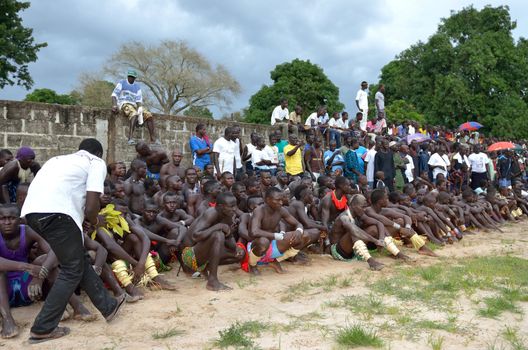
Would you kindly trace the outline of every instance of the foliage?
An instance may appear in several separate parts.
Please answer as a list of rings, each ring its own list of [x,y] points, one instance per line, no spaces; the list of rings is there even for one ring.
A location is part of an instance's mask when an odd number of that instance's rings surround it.
[[[338,344],[342,346],[347,348],[366,347],[370,347],[379,348],[383,346],[383,341],[377,334],[374,330],[367,329],[358,324],[354,324],[356,325],[346,327],[339,330],[336,336],[336,340]]]
[[[47,43],[42,43],[36,44],[32,35],[33,30],[22,25],[22,20],[17,13],[30,7],[30,2],[21,2],[14,0],[4,0],[0,2],[0,88],[4,88],[7,85],[20,85],[29,90],[34,83],[29,73],[28,63],[37,61],[37,52],[42,48],[47,46]]]
[[[303,109],[303,117],[307,116],[316,110],[319,105],[327,105],[329,113],[336,111],[342,111],[344,106],[339,100],[339,90],[337,86],[332,83],[324,73],[323,69],[309,61],[294,59],[293,61],[277,65],[274,70],[270,72],[271,79],[274,83],[270,86],[265,85],[250,98],[249,105],[245,118],[246,122],[260,123],[264,124],[270,122],[271,113],[283,97],[288,99],[290,112],[298,103]]]
[[[231,75],[224,66],[220,65],[213,66],[205,57],[182,41],[175,41],[165,40],[156,45],[148,46],[138,42],[130,42],[123,45],[108,61],[105,67],[105,71],[117,79],[123,79],[127,69],[135,69],[138,74],[137,80],[147,88],[142,91],[153,104],[150,108],[161,111],[165,114],[176,114],[192,106],[206,107],[213,105],[229,105],[232,97],[240,92],[240,85]]]
[[[389,123],[394,123],[398,124],[408,120],[412,120],[416,121],[420,123],[424,123],[425,119],[424,115],[418,112],[414,106],[405,100],[400,99],[393,101],[388,105],[386,106],[385,110],[387,117]]]
[[[508,6],[495,7],[487,6],[480,11],[470,6],[458,12],[452,12],[450,17],[442,20],[436,32],[425,42],[419,42],[402,52],[392,61],[383,67],[379,82],[385,84],[387,101],[405,100],[409,105],[415,106],[417,112],[424,115],[427,122],[454,127],[466,121],[475,120],[484,124],[492,134],[499,136],[522,137],[528,136],[528,130],[522,127],[528,111],[528,41],[522,38],[515,42],[511,31],[516,28],[516,23],[511,20]]]
[[[184,117],[185,116],[202,118],[215,119],[213,118],[213,114],[207,107],[195,106],[191,106],[183,112]]]
[[[73,105],[78,104],[79,101],[75,98],[77,97],[67,94],[58,94],[53,90],[45,88],[40,89],[36,89],[32,92],[26,95],[24,101],[38,102],[58,104],[67,105]]]
[[[82,105],[95,107],[108,108],[112,106],[111,94],[116,84],[90,74],[82,74],[79,80],[79,87],[71,93],[72,96],[76,96]]]

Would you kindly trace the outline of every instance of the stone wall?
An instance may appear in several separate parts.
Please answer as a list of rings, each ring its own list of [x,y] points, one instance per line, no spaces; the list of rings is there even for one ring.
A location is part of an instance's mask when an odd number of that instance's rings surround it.
[[[57,155],[70,153],[76,151],[81,140],[88,137],[95,137],[102,143],[105,150],[104,157],[108,163],[116,161],[130,162],[135,157],[135,150],[133,146],[127,145],[128,120],[121,115],[117,116],[113,115],[109,109],[27,102],[0,100],[0,148],[10,149],[14,154],[20,146],[31,146],[36,152],[37,161],[42,163],[51,157]],[[212,141],[223,135],[224,129],[235,123],[226,121],[154,114],[157,131],[163,148],[168,151],[176,147],[181,148],[184,155],[183,164],[189,166],[192,162],[188,141],[195,130],[196,125],[200,122],[206,124],[209,136]],[[249,135],[254,131],[266,136],[272,130],[270,126],[255,124],[237,123],[241,128],[241,138],[244,144],[249,142]],[[148,140],[148,131],[146,127],[136,128],[136,138]]]

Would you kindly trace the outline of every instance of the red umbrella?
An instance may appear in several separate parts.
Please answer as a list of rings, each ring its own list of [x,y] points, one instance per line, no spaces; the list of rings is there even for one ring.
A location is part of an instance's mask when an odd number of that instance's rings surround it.
[[[511,149],[515,148],[515,144],[514,144],[510,142],[498,142],[493,144],[488,147],[488,151],[495,151]]]
[[[475,131],[484,126],[480,124],[480,123],[472,121],[461,124],[459,127],[459,130]]]

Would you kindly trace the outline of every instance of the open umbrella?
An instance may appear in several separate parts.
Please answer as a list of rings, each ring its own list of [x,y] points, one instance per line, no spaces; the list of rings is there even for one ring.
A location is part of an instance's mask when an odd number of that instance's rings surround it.
[[[515,148],[515,144],[514,144],[510,142],[498,142],[493,144],[488,147],[488,151],[495,151],[511,149]]]
[[[459,130],[475,131],[476,130],[477,130],[484,126],[483,125],[477,122],[471,121],[464,123],[459,126]]]
[[[413,141],[420,143],[425,141],[430,140],[430,137],[421,133],[414,133],[416,134],[408,135],[407,138],[407,143],[409,144]]]

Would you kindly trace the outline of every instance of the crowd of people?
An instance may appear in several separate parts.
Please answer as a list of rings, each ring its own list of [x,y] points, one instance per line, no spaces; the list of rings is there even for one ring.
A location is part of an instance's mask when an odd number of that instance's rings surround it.
[[[500,232],[503,222],[521,220],[528,212],[528,194],[525,190],[525,145],[487,153],[489,145],[497,140],[475,133],[420,125],[412,121],[388,127],[382,107],[376,102],[378,112],[374,121],[363,120],[364,108],[349,122],[347,112],[336,112],[329,117],[325,106],[321,106],[302,123],[302,111],[298,105],[291,114],[287,112],[287,100],[283,99],[272,114],[272,123],[281,126],[267,136],[252,132],[249,143],[243,145],[238,125],[227,127],[223,136],[214,141],[209,139],[205,124],[198,124],[189,142],[193,166],[184,167],[182,149],[166,151],[141,141],[135,142],[136,158],[129,163],[119,162],[103,165],[101,145],[94,139],[83,140],[77,153],[52,158],[41,167],[35,161],[35,153],[30,147],[20,147],[15,155],[8,149],[0,150],[0,261],[0,312],[3,322],[1,337],[15,337],[19,331],[9,309],[45,298],[45,303],[31,330],[31,340],[35,342],[57,338],[68,334],[68,328],[57,325],[65,316],[87,321],[95,319],[73,291],[83,289],[106,319],[111,320],[124,302],[137,302],[143,298],[143,288],[174,290],[176,285],[161,275],[174,267],[191,278],[204,278],[206,288],[215,291],[232,289],[219,280],[219,265],[238,264],[243,271],[257,276],[266,266],[281,274],[284,264],[309,264],[311,254],[329,254],[337,261],[361,260],[373,271],[384,269],[384,264],[372,257],[371,250],[387,250],[395,259],[414,260],[406,250],[436,257],[429,244],[440,245],[453,244],[478,230]]]

